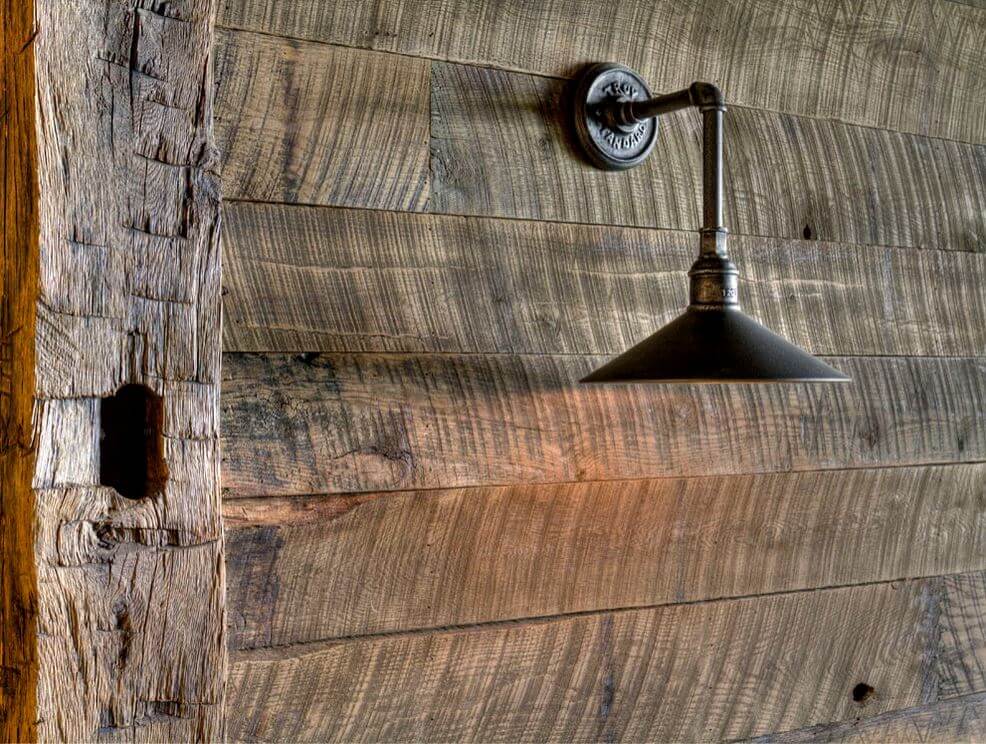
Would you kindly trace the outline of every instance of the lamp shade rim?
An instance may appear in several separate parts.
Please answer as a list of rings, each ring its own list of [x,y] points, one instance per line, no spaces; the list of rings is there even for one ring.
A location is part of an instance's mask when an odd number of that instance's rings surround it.
[[[834,383],[851,381],[848,376],[766,328],[735,307],[699,308],[690,305],[681,315],[635,346],[584,377],[581,382],[587,384],[625,384],[648,383],[701,384]]]
[[[852,382],[852,378],[847,376],[781,378],[743,378],[733,377],[711,378],[648,378],[626,379],[592,379],[594,375],[590,374],[579,380],[579,384],[592,385],[622,385],[645,384],[687,384],[704,385],[727,384],[793,384],[816,383],[847,383]]]

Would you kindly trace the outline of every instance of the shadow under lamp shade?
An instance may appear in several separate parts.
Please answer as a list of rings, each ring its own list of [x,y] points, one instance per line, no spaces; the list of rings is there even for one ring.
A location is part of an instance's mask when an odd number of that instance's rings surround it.
[[[753,383],[848,382],[850,378],[768,329],[741,311],[738,292],[738,272],[728,255],[727,234],[722,217],[723,116],[726,109],[722,92],[714,85],[698,82],[681,91],[652,98],[643,80],[632,70],[616,64],[598,64],[588,69],[580,79],[573,98],[575,132],[582,149],[593,164],[607,170],[624,170],[642,163],[652,150],[658,131],[660,114],[695,106],[703,115],[703,221],[698,258],[689,271],[691,301],[685,311],[661,329],[584,378],[582,383]]]

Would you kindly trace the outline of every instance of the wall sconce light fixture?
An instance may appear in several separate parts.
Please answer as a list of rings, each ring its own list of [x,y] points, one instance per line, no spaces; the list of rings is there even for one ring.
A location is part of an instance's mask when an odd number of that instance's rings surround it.
[[[703,114],[703,216],[699,256],[690,270],[690,303],[685,312],[646,339],[585,377],[581,382],[598,383],[670,382],[707,383],[846,382],[848,377],[759,324],[739,309],[738,272],[727,253],[727,232],[723,224],[723,116],[726,109],[722,92],[712,84],[697,82],[684,90],[652,98],[641,76],[621,65],[599,64],[588,69],[575,90],[573,103],[576,135],[587,156],[599,168],[622,171],[642,163],[651,152],[658,133],[660,114],[696,106]]]

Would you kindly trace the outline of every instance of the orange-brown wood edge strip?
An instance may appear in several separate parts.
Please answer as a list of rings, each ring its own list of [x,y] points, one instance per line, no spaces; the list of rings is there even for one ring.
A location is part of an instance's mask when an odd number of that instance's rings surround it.
[[[0,153],[3,162],[2,203],[2,306],[0,310],[0,428],[3,437],[0,446],[0,687],[0,737],[5,741],[28,741],[36,739],[37,648],[36,644],[37,580],[33,557],[33,531],[31,482],[34,462],[32,427],[35,307],[38,279],[39,230],[38,225],[37,147],[34,124],[35,96],[34,60],[32,55],[34,4],[32,0],[3,0],[0,4],[0,38],[2,42],[2,103],[0,107]]]

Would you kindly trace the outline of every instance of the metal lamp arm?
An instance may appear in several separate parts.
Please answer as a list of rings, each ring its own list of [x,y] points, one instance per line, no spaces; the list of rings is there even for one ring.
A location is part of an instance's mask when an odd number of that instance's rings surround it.
[[[618,103],[620,122],[624,124],[637,123],[653,117],[690,107],[696,107],[702,110],[713,108],[725,111],[725,99],[720,89],[713,84],[702,82],[694,82],[688,88],[675,92],[658,96],[645,100],[631,100]]]
[[[686,89],[644,100],[631,100],[615,102],[600,112],[613,126],[623,128],[630,127],[663,114],[691,107],[697,107],[703,114],[703,237],[707,231],[725,231],[723,224],[723,179],[722,175],[723,153],[723,115],[726,109],[724,94],[716,85],[703,82],[695,82]],[[709,246],[715,253],[714,235],[702,241],[703,254]]]
[[[686,89],[652,98],[641,77],[624,66],[607,63],[592,66],[583,73],[573,96],[573,118],[576,134],[586,154],[596,166],[610,170],[624,170],[640,164],[650,153],[656,139],[661,114],[692,107],[698,108],[703,114],[703,214],[698,258],[689,272],[691,283],[690,297],[692,309],[719,309],[738,306],[738,273],[728,254],[726,229],[723,224],[723,116],[726,108],[724,95],[716,85],[697,81]]]

